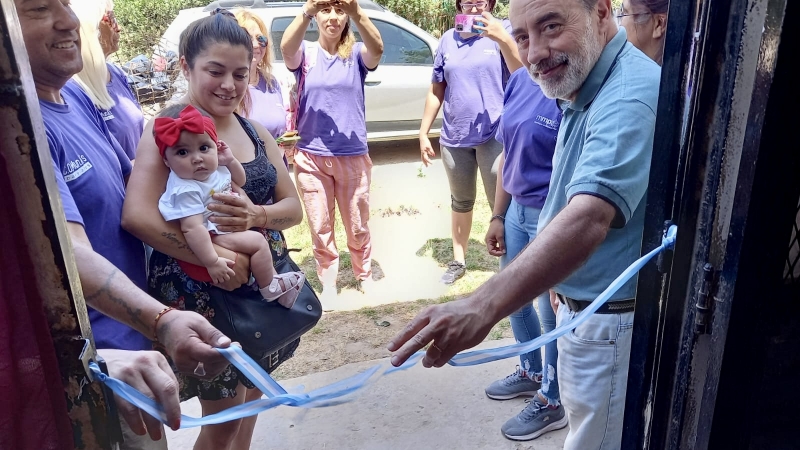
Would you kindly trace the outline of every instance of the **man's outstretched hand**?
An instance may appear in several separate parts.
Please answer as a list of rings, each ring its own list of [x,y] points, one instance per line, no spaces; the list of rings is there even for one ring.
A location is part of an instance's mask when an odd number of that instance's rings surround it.
[[[419,313],[388,345],[388,350],[395,353],[390,362],[395,366],[400,366],[412,355],[430,343],[422,362],[424,367],[442,367],[458,352],[473,347],[483,341],[493,326],[493,314],[482,310],[476,305],[480,304],[472,296],[464,299],[428,307]]]

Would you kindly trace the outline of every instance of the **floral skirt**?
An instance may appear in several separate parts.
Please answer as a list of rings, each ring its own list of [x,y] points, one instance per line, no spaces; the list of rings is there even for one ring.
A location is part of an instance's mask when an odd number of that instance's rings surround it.
[[[210,320],[216,314],[209,302],[209,293],[218,288],[209,283],[196,281],[185,274],[175,259],[154,250],[149,260],[148,293],[166,305],[177,309],[194,311]],[[229,365],[217,378],[205,380],[175,372],[180,386],[181,402],[196,396],[203,400],[216,400],[236,396],[236,388],[240,383],[249,388],[255,387],[236,367]],[[283,348],[257,362],[269,374],[285,361],[292,357],[301,339],[297,339]],[[278,261],[286,255],[287,249],[282,233],[271,230],[261,230],[271,245],[273,261]],[[239,289],[253,290],[251,286],[243,286]]]

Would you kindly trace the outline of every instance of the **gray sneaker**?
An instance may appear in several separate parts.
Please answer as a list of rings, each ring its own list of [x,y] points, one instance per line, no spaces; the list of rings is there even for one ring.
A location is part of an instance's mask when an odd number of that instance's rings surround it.
[[[547,432],[564,428],[568,423],[563,406],[560,405],[554,408],[540,402],[535,396],[526,407],[516,416],[510,419],[501,427],[501,431],[506,438],[513,440],[522,441],[535,439]]]
[[[485,393],[489,398],[497,400],[505,400],[515,398],[521,396],[532,396],[536,395],[541,386],[541,382],[533,380],[526,375],[528,374],[517,365],[517,370],[513,373],[503,379],[495,381],[485,389]]]

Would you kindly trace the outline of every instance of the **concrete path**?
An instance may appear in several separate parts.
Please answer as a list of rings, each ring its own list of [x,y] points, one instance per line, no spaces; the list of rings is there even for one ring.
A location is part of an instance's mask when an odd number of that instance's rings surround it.
[[[322,449],[331,450],[435,449],[484,450],[554,450],[562,448],[567,429],[551,432],[533,441],[515,442],[505,439],[499,431],[501,425],[527,405],[522,398],[501,402],[488,399],[482,390],[488,383],[509,373],[513,362],[502,361],[473,367],[426,369],[420,366],[382,378],[359,392],[353,401],[333,407],[306,410],[282,407],[261,414],[257,422],[251,449],[290,450]],[[285,387],[304,385],[307,390],[321,387],[378,364],[389,367],[386,359],[347,365],[328,372],[318,373],[282,382]],[[170,450],[188,450],[192,448],[199,429],[167,431]],[[183,403],[183,414],[200,417],[200,403],[194,399]],[[491,347],[512,344],[512,339],[484,343],[481,347]]]

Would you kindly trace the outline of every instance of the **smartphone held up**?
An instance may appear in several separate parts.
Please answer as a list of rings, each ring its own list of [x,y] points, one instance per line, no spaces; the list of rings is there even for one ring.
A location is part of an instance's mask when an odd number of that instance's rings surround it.
[[[460,14],[455,15],[455,32],[481,34],[482,30],[475,27],[477,26],[486,27],[485,18],[481,15]]]

